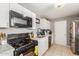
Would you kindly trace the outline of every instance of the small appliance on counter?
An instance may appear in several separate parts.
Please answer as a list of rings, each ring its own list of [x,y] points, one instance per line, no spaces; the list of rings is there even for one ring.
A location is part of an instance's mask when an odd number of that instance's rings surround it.
[[[29,34],[31,39],[35,39],[33,38],[35,37],[33,32],[32,32],[30,33]]]
[[[39,29],[39,31],[37,33],[37,37],[41,38],[46,36],[48,34],[46,29]]]

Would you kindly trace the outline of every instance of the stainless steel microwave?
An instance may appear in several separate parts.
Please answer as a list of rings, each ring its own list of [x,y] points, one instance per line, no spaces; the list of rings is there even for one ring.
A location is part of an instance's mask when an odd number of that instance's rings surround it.
[[[10,27],[14,27],[23,28],[27,28],[32,27],[32,18],[27,16],[25,17],[23,17],[23,15],[19,13],[12,10],[10,10]]]

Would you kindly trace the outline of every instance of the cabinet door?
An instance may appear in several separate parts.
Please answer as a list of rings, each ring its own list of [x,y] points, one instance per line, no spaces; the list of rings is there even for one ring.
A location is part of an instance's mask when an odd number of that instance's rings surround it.
[[[46,29],[50,29],[50,21],[46,20]]]
[[[44,20],[45,19],[40,19],[40,28],[43,29],[44,29],[45,24],[43,23],[45,23]]]
[[[0,3],[0,27],[9,27],[9,3]]]
[[[44,37],[43,40],[44,40],[43,44],[44,44],[43,52],[45,53],[47,51],[48,47],[48,41],[47,37]]]
[[[21,14],[25,13],[23,11],[23,7],[16,3],[10,3],[10,10],[16,11],[17,12]]]
[[[39,56],[43,55],[44,51],[44,47],[45,49],[44,44],[44,40],[43,39],[39,39],[38,42],[38,54]]]
[[[45,52],[48,48],[48,37],[45,37]]]
[[[32,17],[34,16],[34,13],[33,13],[29,10],[25,8],[23,8],[23,14],[25,18],[25,16]]]
[[[45,38],[47,37],[43,38],[40,38],[38,41],[38,48],[39,46],[38,51],[38,55],[40,56],[44,54],[48,48],[48,40]]]

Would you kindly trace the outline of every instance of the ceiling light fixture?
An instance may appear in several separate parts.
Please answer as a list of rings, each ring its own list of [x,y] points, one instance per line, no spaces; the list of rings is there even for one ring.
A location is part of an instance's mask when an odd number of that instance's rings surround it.
[[[60,8],[64,7],[65,3],[66,2],[63,2],[59,0],[59,2],[58,0],[55,4],[55,8]]]

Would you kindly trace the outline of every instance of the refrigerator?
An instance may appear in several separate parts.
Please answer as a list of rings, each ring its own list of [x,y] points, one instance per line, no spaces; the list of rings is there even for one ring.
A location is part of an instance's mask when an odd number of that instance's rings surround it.
[[[71,51],[75,54],[78,54],[79,56],[79,21],[77,20],[73,21],[72,21],[70,25],[70,41],[69,39],[70,43],[70,47]]]

